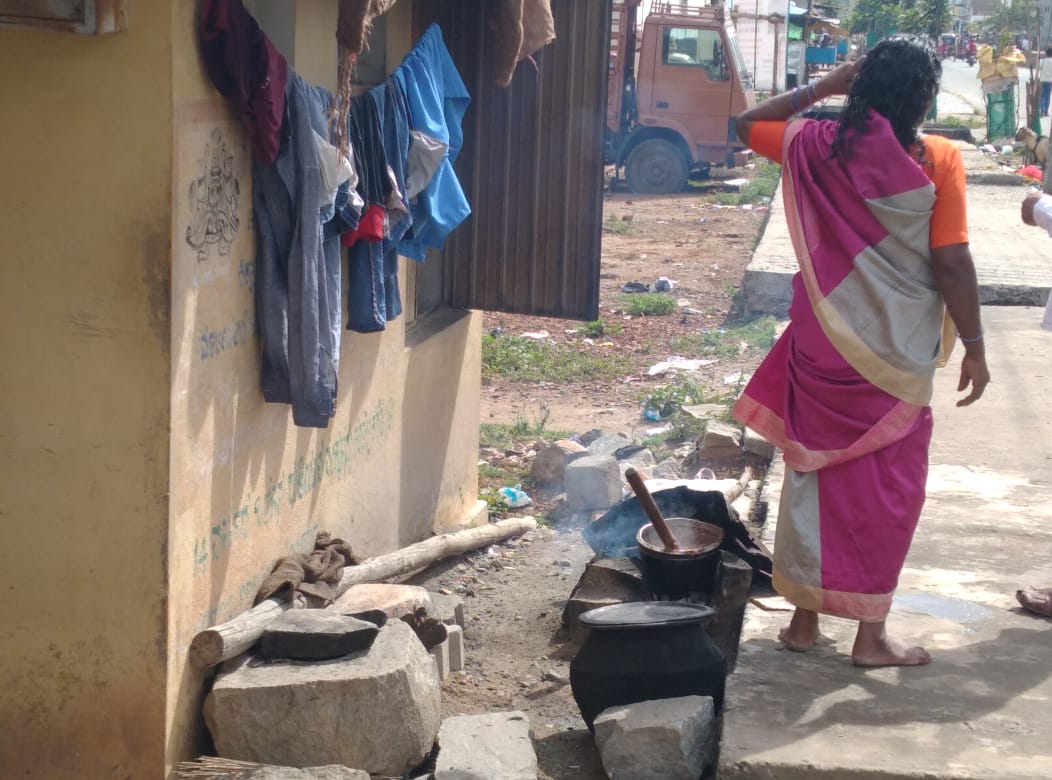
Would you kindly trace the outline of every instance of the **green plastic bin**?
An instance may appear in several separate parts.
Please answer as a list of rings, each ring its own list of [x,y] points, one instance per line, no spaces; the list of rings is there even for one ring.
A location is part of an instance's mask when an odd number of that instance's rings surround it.
[[[1004,138],[1014,138],[1017,130],[1016,122],[1015,93],[1013,89],[1008,89],[1000,93],[987,95],[987,139]]]

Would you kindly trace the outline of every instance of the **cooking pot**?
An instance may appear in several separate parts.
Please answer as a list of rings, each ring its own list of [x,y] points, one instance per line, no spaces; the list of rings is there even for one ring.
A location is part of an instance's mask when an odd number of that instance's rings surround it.
[[[581,649],[570,664],[570,683],[574,698],[589,729],[593,729],[594,720],[606,708],[639,702],[693,695],[712,696],[718,714],[723,702],[726,674],[726,663],[723,655],[706,633],[702,624],[716,614],[711,607],[699,604],[651,601],[618,604],[587,611],[578,620],[591,630]]]

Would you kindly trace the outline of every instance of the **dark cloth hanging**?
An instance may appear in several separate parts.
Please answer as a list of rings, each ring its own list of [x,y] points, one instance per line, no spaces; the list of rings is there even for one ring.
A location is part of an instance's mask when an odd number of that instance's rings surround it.
[[[287,62],[262,31],[256,21],[247,11],[240,0],[203,0],[199,29],[200,47],[205,69],[218,91],[235,105],[251,142],[255,158],[270,165],[276,159],[280,143],[280,132],[283,122],[285,103],[284,95],[288,76]]]
[[[255,162],[253,173],[253,202],[258,229],[256,264],[257,325],[262,347],[261,384],[265,400],[291,404],[295,425],[325,428],[335,410],[340,342],[342,332],[341,291],[341,260],[337,235],[325,236],[318,206],[322,184],[320,162],[312,131],[327,135],[332,94],[311,85],[291,71],[286,92],[288,132],[273,166]]]

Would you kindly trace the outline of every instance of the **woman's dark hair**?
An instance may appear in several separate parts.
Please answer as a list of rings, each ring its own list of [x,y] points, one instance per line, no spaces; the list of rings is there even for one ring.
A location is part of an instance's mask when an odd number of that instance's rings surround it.
[[[911,36],[897,36],[881,42],[867,53],[853,82],[844,108],[840,116],[833,149],[835,155],[843,159],[850,156],[850,137],[863,131],[871,109],[889,120],[896,138],[907,152],[917,139],[916,134],[938,92],[941,75],[941,66],[934,47],[924,39]]]
[[[1045,51],[1045,55],[1048,57],[1052,57],[1052,46],[1048,46]]]

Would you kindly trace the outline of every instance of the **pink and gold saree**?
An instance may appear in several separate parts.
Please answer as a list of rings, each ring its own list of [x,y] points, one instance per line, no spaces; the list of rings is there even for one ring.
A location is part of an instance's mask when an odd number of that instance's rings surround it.
[[[872,113],[865,134],[854,139],[853,154],[844,162],[832,156],[836,122],[795,121],[785,130],[782,190],[790,231],[800,270],[794,278],[789,326],[753,377],[735,408],[734,417],[783,449],[787,469],[776,530],[773,580],[775,588],[797,607],[873,623],[885,619],[924,501],[932,421],[929,404],[935,367],[945,362],[941,347],[954,342],[943,334],[949,324],[930,269],[929,224],[936,193],[926,173],[898,144],[887,121]]]

